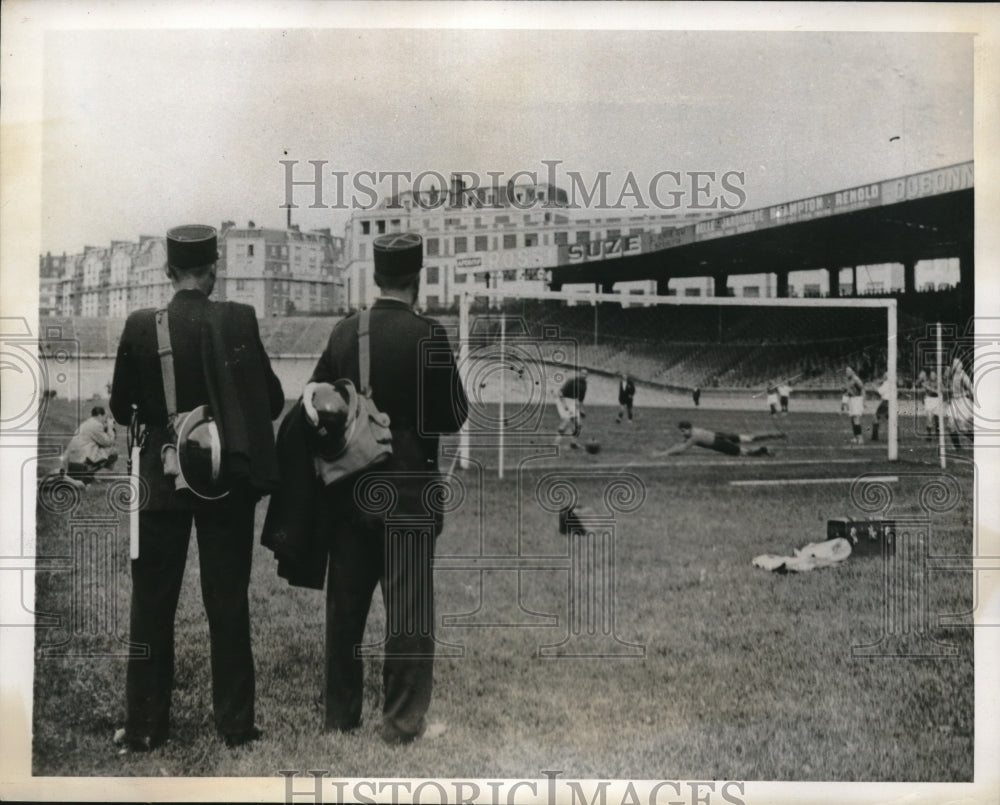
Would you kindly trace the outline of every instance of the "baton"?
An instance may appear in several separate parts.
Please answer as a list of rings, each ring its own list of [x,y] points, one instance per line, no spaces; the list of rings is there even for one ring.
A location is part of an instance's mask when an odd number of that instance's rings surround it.
[[[139,472],[140,454],[146,440],[146,433],[138,421],[137,405],[133,404],[131,417],[127,432],[128,464],[128,470],[130,479],[131,503],[129,514],[129,551],[130,559],[134,560],[139,557],[139,505],[141,488]]]
[[[446,481],[450,479],[454,473],[459,456],[461,451],[457,449],[452,459],[448,470],[444,477]]]

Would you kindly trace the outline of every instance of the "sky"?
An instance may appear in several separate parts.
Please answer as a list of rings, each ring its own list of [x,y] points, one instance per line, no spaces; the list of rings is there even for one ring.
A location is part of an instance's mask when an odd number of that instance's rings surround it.
[[[545,175],[542,160],[560,160],[558,177],[571,170],[586,178],[607,170],[613,191],[632,173],[643,190],[659,171],[743,171],[746,210],[973,159],[973,37],[965,34],[526,30],[270,29],[48,31],[44,40],[41,248],[56,253],[154,234],[183,222],[285,224],[285,170],[279,160],[297,160],[296,179],[311,178],[310,160],[325,160],[329,171],[464,171],[479,174],[533,170]],[[306,208],[314,199],[309,188],[296,190],[293,220],[305,228],[328,227],[341,234],[349,211]],[[332,177],[324,184],[324,202],[338,201]]]

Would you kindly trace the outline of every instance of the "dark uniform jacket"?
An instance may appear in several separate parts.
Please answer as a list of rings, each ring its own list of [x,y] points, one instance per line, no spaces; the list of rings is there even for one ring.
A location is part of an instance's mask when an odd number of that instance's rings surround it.
[[[393,480],[398,499],[394,514],[426,514],[421,497],[424,486],[437,470],[438,441],[441,433],[453,433],[461,428],[468,413],[468,403],[449,340],[435,320],[418,315],[406,303],[393,299],[378,299],[372,307],[369,326],[370,382],[373,400],[380,411],[388,415],[392,432],[392,458],[375,471],[416,473],[412,478]],[[330,335],[330,339],[313,372],[312,382],[329,382],[348,377],[359,389],[358,316],[352,315],[340,322]],[[344,508],[351,510],[351,484],[344,485]]]
[[[372,306],[369,325],[370,385],[376,406],[389,416],[393,439],[392,459],[371,471],[375,473],[414,472],[410,478],[390,477],[397,493],[397,504],[392,513],[427,515],[422,494],[426,484],[437,473],[439,435],[459,431],[467,416],[468,404],[449,340],[433,319],[416,314],[403,301],[381,298]],[[317,486],[308,429],[299,404],[287,413],[279,428],[278,446],[283,486],[271,499],[262,535],[262,543],[274,552],[279,561],[278,574],[293,585],[322,589],[326,571],[327,537],[366,521],[353,504],[354,479],[326,489]],[[332,382],[346,377],[360,390],[358,332],[359,317],[353,313],[335,326],[309,382]]]
[[[560,389],[560,396],[569,399],[574,399],[581,403],[584,401],[587,390],[587,380],[581,376],[575,375],[565,382]]]
[[[459,431],[467,416],[468,402],[456,366],[451,344],[435,320],[417,314],[405,303],[392,299],[378,299],[372,307],[370,317],[370,382],[373,400],[378,409],[389,416],[394,439],[394,452],[401,452],[395,463],[400,469],[436,469],[439,435]],[[312,375],[311,382],[332,382],[347,377],[359,388],[358,315],[350,315],[335,327]]]
[[[635,386],[632,380],[629,379],[623,382],[619,381],[619,391],[618,400],[620,405],[624,405],[631,404],[633,400],[635,392]]]
[[[235,484],[245,484],[258,494],[267,494],[277,486],[278,471],[271,420],[279,416],[284,404],[284,395],[260,339],[255,311],[251,306],[228,302],[213,302],[199,290],[180,290],[168,304],[168,322],[173,358],[178,412],[185,412],[203,404],[211,404],[221,429],[224,473]],[[133,405],[137,405],[139,422],[147,427],[147,443],[140,459],[140,475],[148,483],[150,495],[145,509],[158,510],[187,506],[185,497],[174,492],[174,478],[164,476],[160,452],[169,435],[154,308],[133,312],[126,322],[117,353],[109,408],[117,422],[126,426],[130,421]]]

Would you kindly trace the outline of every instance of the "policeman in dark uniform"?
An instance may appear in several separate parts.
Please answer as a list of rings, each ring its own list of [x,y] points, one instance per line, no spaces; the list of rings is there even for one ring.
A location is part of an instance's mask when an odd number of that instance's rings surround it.
[[[383,674],[384,700],[381,734],[388,743],[404,743],[419,737],[425,729],[425,715],[431,699],[434,645],[432,567],[434,544],[444,518],[433,511],[435,526],[430,533],[416,528],[403,533],[360,511],[353,496],[372,475],[383,477],[396,494],[391,517],[428,516],[424,490],[438,478],[438,435],[458,431],[467,417],[467,400],[448,338],[433,319],[416,314],[412,308],[417,298],[423,253],[422,238],[413,232],[381,236],[374,241],[375,281],[382,292],[370,310],[370,384],[375,405],[390,418],[394,452],[389,462],[354,480],[327,489],[331,532],[326,619],[325,728],[346,731],[360,726],[363,694],[363,663],[358,654],[374,589],[381,584],[387,623]],[[347,378],[359,386],[358,315],[352,315],[337,324],[304,392],[303,406],[309,419],[317,421],[312,399],[313,384]]]
[[[148,656],[129,657],[126,684],[126,726],[115,735],[116,742],[134,751],[150,751],[167,740],[174,665],[174,621],[187,555],[192,521],[196,525],[202,594],[210,629],[215,727],[228,745],[236,746],[260,737],[254,719],[255,678],[250,638],[248,595],[256,499],[276,486],[277,468],[271,420],[280,414],[285,400],[261,341],[253,307],[209,300],[216,279],[217,235],[212,226],[193,225],[173,228],[167,233],[167,271],[176,292],[166,309],[177,412],[189,412],[201,405],[211,404],[220,435],[224,498],[205,501],[188,489],[179,489],[176,477],[165,474],[161,450],[172,441],[155,309],[132,312],[125,325],[115,362],[110,407],[117,422],[128,425],[134,413],[147,436],[138,471],[150,495],[139,515],[139,557],[131,562],[133,586],[130,621],[130,641],[148,648]]]

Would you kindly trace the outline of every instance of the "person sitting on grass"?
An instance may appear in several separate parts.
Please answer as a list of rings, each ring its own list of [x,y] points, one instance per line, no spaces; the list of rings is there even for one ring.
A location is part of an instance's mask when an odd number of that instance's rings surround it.
[[[93,483],[98,469],[112,469],[118,457],[114,450],[116,439],[114,424],[102,406],[95,406],[91,412],[91,416],[82,422],[68,444],[64,456],[65,473],[68,478],[86,485]]]
[[[680,421],[677,426],[684,440],[667,449],[660,455],[673,455],[688,450],[692,445],[735,456],[774,456],[774,451],[766,446],[751,448],[743,445],[765,440],[787,438],[783,432],[770,432],[755,434],[743,434],[719,432],[693,426],[690,422]]]

